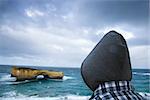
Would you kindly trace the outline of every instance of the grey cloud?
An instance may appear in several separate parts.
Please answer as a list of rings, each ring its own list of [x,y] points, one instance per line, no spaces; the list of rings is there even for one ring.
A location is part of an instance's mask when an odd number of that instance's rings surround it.
[[[95,1],[86,1],[81,4],[81,6],[79,6],[79,11],[81,15],[80,14],[81,18],[80,21],[84,23],[82,24],[89,25],[102,25],[100,26],[113,25],[123,23],[133,24],[139,26],[145,25],[143,26],[148,25],[149,7],[149,1],[147,0],[120,0],[122,1],[114,0],[105,0],[107,1],[101,0],[97,0]]]
[[[122,25],[127,24],[124,29],[128,32],[132,32],[135,37],[128,40],[127,41],[130,47],[134,46],[149,45],[147,36],[148,26],[148,6],[149,0],[126,0],[120,1],[116,0],[94,0],[96,1],[90,0],[91,1],[83,0],[84,1],[76,0],[78,1],[63,0],[59,1],[55,0],[43,0],[45,1],[37,0],[29,0],[25,1],[15,0],[0,0],[0,20],[1,26],[5,25],[14,29],[13,35],[9,35],[8,30],[0,31],[0,55],[7,59],[11,56],[10,62],[16,56],[22,58],[22,62],[24,62],[24,58],[25,56],[28,62],[32,63],[32,59],[36,59],[40,62],[34,62],[34,64],[38,63],[39,64],[43,62],[43,64],[66,65],[80,65],[80,64],[87,54],[86,50],[91,50],[96,43],[101,39],[104,34],[103,29],[107,27],[112,26],[118,25],[118,27],[122,27]],[[30,17],[26,15],[25,10],[31,8],[40,11],[45,14],[44,16]],[[60,46],[65,50],[61,52],[58,50]],[[99,35],[96,34],[98,30],[101,30]],[[84,28],[89,31],[84,33]],[[29,55],[34,57],[32,58],[26,57]],[[71,13],[71,17],[67,16]],[[81,38],[81,41],[76,41]],[[88,45],[91,41],[93,42]],[[137,29],[141,29],[140,31]]]
[[[36,55],[37,51],[36,53],[36,50],[34,50],[32,45],[30,42],[30,44],[26,41],[21,41],[23,40],[12,37],[6,36],[8,35],[1,34],[0,37],[0,55],[3,56],[21,56],[32,55]]]
[[[146,39],[147,38],[143,38],[137,37],[139,38],[134,38],[127,41],[130,47],[133,46],[139,46],[146,45],[150,45],[149,41],[148,43],[148,38]]]

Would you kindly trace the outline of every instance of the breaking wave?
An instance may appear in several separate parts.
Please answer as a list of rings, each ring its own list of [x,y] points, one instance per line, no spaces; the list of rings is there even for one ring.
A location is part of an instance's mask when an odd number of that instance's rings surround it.
[[[90,96],[86,96],[74,95],[69,94],[64,96],[48,97],[44,97],[32,96],[27,96],[22,94],[18,94],[14,91],[9,91],[11,92],[7,92],[3,94],[5,96],[1,97],[0,96],[0,100],[87,100],[91,97]]]
[[[15,77],[11,77],[11,75],[9,74],[4,74],[6,75],[2,75],[2,77],[0,79],[1,82],[6,81],[16,81],[16,78]]]
[[[134,75],[144,75],[149,76],[150,74],[150,73],[143,73],[133,72]]]
[[[0,77],[0,84],[17,84],[31,82],[28,80],[16,82],[16,78],[15,77],[11,77],[11,74],[5,73]]]
[[[34,80],[28,80],[16,82],[16,78],[15,77],[11,77],[11,74],[5,73],[6,74],[2,74],[2,76],[0,78],[0,84],[19,84],[24,83],[31,82]],[[61,80],[57,79],[50,79],[48,80],[55,81],[64,81],[74,79],[74,77],[68,76],[64,76],[62,80],[60,79]],[[41,75],[40,77],[39,75],[38,79],[42,79]]]
[[[68,76],[64,76],[63,78],[64,82],[66,80],[74,79],[74,77]]]
[[[20,94],[16,94],[16,92],[14,91],[10,91],[12,92],[8,92],[3,95],[7,95],[7,97],[3,96],[5,97],[0,97],[0,100],[89,100],[90,96],[86,96],[76,95],[69,94],[64,96],[48,97],[43,97],[33,96],[29,96],[31,97],[24,95]],[[139,94],[140,94],[144,97],[145,97],[146,100],[148,100],[149,97],[150,99],[150,93],[144,93],[140,92]]]

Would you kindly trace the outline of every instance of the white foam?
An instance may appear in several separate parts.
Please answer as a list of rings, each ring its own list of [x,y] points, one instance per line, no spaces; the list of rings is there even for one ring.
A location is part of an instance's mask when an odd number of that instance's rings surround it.
[[[33,96],[29,97],[22,95],[15,97],[8,97],[0,98],[0,100],[89,100],[90,96],[85,96],[71,95],[62,96],[54,97],[41,97]],[[15,93],[15,95],[16,95],[16,94]]]
[[[4,82],[9,84],[13,84],[14,83],[15,84],[24,83],[29,81],[16,82],[15,83],[16,79],[15,77],[11,77],[11,74],[6,74],[4,75],[0,78],[0,82]],[[64,76],[63,79],[63,81],[67,80],[74,79],[74,77],[66,76]],[[41,79],[45,77],[43,75],[39,75],[38,77],[37,75],[37,79]],[[54,80],[56,79],[52,79],[50,80]],[[56,81],[58,80],[57,78]],[[13,83],[9,83],[12,82],[13,82]]]
[[[7,75],[3,75],[0,79],[1,83],[3,81],[16,81],[16,78],[15,77],[11,77],[11,75],[9,74],[5,74]]]
[[[1,76],[0,80],[0,84],[18,84],[22,83],[31,82],[28,80],[18,82],[16,81],[16,77],[11,77],[11,74],[6,74],[5,72],[5,74]]]
[[[53,97],[45,97],[31,96],[30,97],[20,94],[18,94],[14,91],[10,91],[12,92],[8,92],[4,94],[8,96],[6,97],[0,97],[0,100],[89,100],[90,96],[86,96],[72,95],[61,96]],[[150,96],[150,93],[146,93],[140,92],[139,94],[143,96],[146,100],[149,100]]]
[[[53,97],[48,99],[53,100],[89,100],[90,96],[86,96],[72,95],[67,95],[67,96]]]
[[[36,96],[28,96],[18,93],[15,91],[11,91],[9,92],[3,93],[3,97],[0,97],[0,100],[87,100],[91,97],[89,96],[85,96],[75,95],[69,94],[64,96],[50,97],[39,97],[38,95]]]
[[[150,93],[139,92],[139,94],[143,96],[146,100],[149,100],[150,96]]]
[[[55,81],[64,81],[74,79],[76,78],[68,76],[63,76],[63,78],[61,79],[50,79],[48,80]]]
[[[43,75],[39,75],[35,78],[39,79],[43,79],[45,77]]]
[[[8,92],[2,94],[5,96],[13,97],[16,96],[16,92],[15,91],[12,91]]]
[[[14,81],[10,82],[12,81],[1,82],[0,84],[6,84],[10,85],[13,84],[14,85],[24,83],[31,82],[29,80],[25,80],[25,81],[13,82]]]
[[[10,92],[3,93],[3,95],[5,98],[9,98],[12,97],[10,98],[17,97],[22,98],[26,98],[26,96],[22,94],[18,93],[15,92],[17,91],[8,91]],[[1,97],[0,99],[1,100]]]
[[[64,82],[66,80],[74,79],[74,77],[66,76],[64,76],[63,78]]]
[[[133,72],[133,74],[138,75],[150,75],[150,73],[143,73]]]

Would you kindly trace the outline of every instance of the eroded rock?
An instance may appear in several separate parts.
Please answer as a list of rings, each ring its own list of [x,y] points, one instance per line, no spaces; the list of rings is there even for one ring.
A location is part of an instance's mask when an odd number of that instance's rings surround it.
[[[32,80],[37,78],[39,75],[43,75],[46,80],[46,78],[53,79],[62,79],[64,75],[64,73],[63,72],[55,71],[43,70],[30,68],[22,67],[12,67],[11,74],[12,77],[16,77],[16,81],[17,81]]]

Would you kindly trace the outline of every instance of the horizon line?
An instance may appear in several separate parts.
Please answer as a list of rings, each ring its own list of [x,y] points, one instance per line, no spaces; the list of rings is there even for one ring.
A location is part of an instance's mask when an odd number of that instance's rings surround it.
[[[66,66],[54,66],[50,65],[52,66],[46,65],[30,65],[22,64],[24,65],[18,64],[0,64],[0,66],[15,66],[20,67],[18,66],[23,67],[44,67],[57,68],[80,68],[78,69],[82,68],[78,66],[70,66],[72,67]],[[139,67],[135,68],[137,67],[133,68],[133,67],[130,69],[149,69],[150,71],[150,68],[146,67],[148,68],[143,68]]]

